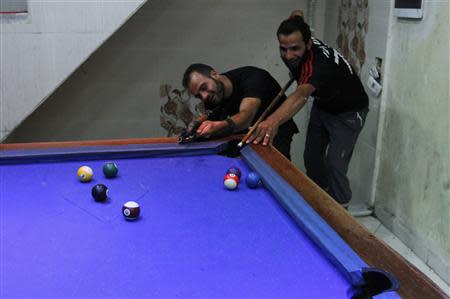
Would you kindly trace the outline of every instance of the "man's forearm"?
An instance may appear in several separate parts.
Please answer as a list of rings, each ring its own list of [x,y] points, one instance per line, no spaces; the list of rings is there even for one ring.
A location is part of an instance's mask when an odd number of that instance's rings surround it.
[[[276,122],[281,125],[293,117],[297,113],[301,110],[314,90],[312,86],[308,86],[304,87],[300,87],[295,90],[283,103],[280,107],[267,118],[267,120]]]
[[[220,133],[233,134],[233,133],[242,131],[246,129],[250,126],[254,116],[252,113],[247,113],[246,111],[242,111],[224,120],[218,122],[218,126],[222,129],[220,129]]]
[[[244,112],[239,112],[239,113],[232,116],[230,118],[234,123],[234,131],[239,132],[246,129],[250,126],[253,119],[253,115],[248,115],[248,113]]]
[[[218,134],[232,134],[236,132],[239,132],[248,128],[250,125],[253,119],[253,114],[247,113],[246,111],[242,111],[225,120],[217,122],[217,128],[219,129]]]

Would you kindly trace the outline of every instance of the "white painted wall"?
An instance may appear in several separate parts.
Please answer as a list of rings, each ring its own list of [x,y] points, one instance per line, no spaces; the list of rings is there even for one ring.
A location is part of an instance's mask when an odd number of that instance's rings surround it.
[[[44,1],[29,0],[29,14],[18,18],[4,17],[0,20],[0,63],[0,140],[2,140],[43,101],[98,47],[132,14],[146,1],[144,0],[110,1],[91,0],[93,1],[78,0],[64,1],[60,0]]]
[[[391,230],[448,283],[450,279],[450,148],[450,93],[449,89],[450,75],[450,42],[449,1],[425,1],[425,10],[423,20],[405,20],[390,16],[389,35],[387,45],[385,80],[378,139],[375,194],[377,215]]]

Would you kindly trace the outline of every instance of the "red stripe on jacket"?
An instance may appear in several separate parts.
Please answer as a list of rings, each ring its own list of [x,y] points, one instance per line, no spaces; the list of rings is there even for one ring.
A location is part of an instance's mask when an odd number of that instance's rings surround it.
[[[304,64],[303,62],[302,68],[301,75],[298,81],[298,83],[299,85],[304,84],[306,84],[312,75],[313,71],[313,54],[312,50],[309,50],[309,56],[306,62]]]

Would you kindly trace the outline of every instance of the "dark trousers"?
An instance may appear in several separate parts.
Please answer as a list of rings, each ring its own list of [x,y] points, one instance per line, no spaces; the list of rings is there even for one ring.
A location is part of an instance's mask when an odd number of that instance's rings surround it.
[[[345,205],[350,201],[352,194],[347,176],[348,167],[357,139],[363,127],[368,112],[367,108],[357,112],[347,112],[336,115],[328,113],[313,105],[310,117],[307,134],[304,155],[304,161],[308,176],[317,184],[326,191],[339,203]]]

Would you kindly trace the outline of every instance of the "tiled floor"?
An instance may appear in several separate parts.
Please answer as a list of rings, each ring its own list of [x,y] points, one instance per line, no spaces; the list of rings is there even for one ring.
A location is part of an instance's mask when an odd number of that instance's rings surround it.
[[[450,286],[444,281],[429,267],[409,248],[380,222],[379,220],[372,216],[367,216],[363,217],[356,217],[357,220],[362,224],[371,232],[380,239],[384,241],[406,259],[414,265],[425,274],[432,280],[445,292],[450,296]]]

